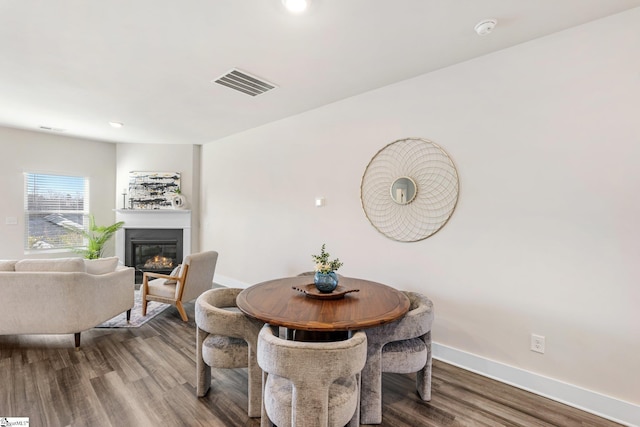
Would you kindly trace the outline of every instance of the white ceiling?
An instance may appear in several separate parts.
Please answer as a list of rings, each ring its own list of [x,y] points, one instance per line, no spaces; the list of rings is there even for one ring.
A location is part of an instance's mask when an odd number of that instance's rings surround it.
[[[282,9],[280,0],[4,0],[0,2],[0,125],[39,131],[42,126],[62,130],[46,132],[113,142],[202,144],[358,94],[635,7],[640,7],[640,0],[315,0],[311,9],[303,15],[290,15]],[[255,98],[210,82],[234,67],[276,84],[278,88]],[[497,18],[499,24],[491,34],[480,37],[474,31],[475,24],[486,18]],[[125,123],[120,130],[108,126],[109,120]]]

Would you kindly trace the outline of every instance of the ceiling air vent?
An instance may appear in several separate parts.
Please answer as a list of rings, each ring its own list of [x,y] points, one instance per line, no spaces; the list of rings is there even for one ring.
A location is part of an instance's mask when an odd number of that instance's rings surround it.
[[[240,71],[236,69],[234,69],[212,81],[214,82],[249,95],[254,96],[264,93],[277,87],[274,84],[267,82],[256,77]]]

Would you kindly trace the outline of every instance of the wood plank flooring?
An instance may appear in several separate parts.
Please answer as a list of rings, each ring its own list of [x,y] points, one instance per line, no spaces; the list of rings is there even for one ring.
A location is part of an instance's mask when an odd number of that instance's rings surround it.
[[[172,306],[140,328],[94,329],[83,333],[80,350],[74,350],[73,335],[42,335],[0,336],[0,417],[30,417],[30,426],[89,426],[93,427],[164,426],[259,426],[259,419],[247,418],[247,373],[245,369],[227,370],[214,370],[212,388],[204,398],[196,398],[194,303],[185,306],[190,319],[187,323],[182,322],[176,309]],[[415,391],[414,378],[410,375],[385,374],[383,380],[383,426],[405,427],[484,426],[509,426],[536,427],[549,426],[612,427],[618,424],[466,371],[439,361],[434,361],[432,402],[421,402]]]

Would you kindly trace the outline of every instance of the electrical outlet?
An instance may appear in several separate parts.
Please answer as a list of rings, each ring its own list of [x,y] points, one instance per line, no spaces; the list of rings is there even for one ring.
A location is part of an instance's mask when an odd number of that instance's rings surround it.
[[[545,352],[545,337],[540,335],[532,334],[531,337],[531,351],[532,351],[544,354]]]

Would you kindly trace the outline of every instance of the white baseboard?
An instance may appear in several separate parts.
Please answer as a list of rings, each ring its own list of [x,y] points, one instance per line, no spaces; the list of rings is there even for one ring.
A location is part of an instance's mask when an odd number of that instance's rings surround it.
[[[433,358],[459,367],[516,387],[602,417],[618,423],[632,427],[640,427],[640,406],[591,391],[583,388],[494,361],[469,353],[433,342]]]
[[[580,387],[491,360],[434,342],[432,346],[434,358],[461,368],[533,393],[630,427],[640,427],[640,406],[591,391]],[[215,274],[214,282],[229,287],[246,288],[250,285],[232,278]]]

